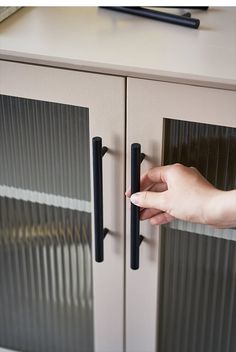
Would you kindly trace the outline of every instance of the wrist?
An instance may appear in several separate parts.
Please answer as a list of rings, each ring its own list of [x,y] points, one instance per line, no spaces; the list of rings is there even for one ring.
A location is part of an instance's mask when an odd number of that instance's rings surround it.
[[[207,205],[207,209],[206,213],[207,215],[205,221],[206,224],[219,228],[227,228],[236,226],[236,190],[228,191],[223,191],[215,189],[211,196]]]

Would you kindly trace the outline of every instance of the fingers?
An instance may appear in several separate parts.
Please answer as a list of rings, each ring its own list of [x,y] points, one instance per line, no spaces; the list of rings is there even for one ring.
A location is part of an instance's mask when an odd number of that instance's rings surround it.
[[[125,192],[125,196],[129,198],[130,198],[131,194],[131,188],[129,187]]]
[[[141,191],[146,191],[159,192],[163,192],[167,190],[168,188],[167,184],[165,183],[158,183],[156,184],[155,184],[151,187],[147,189],[141,189]]]
[[[140,189],[141,191],[150,189],[154,184],[167,184],[167,178],[168,170],[170,169],[171,165],[165,165],[167,166],[162,166],[153,168],[143,174],[140,180]],[[129,187],[125,193],[126,196],[129,197],[131,196],[131,190]]]
[[[140,191],[147,190],[148,190],[155,184],[149,180],[148,179],[146,173],[147,175],[147,171],[140,179]],[[125,193],[126,196],[130,198],[131,194],[131,187],[129,187]]]
[[[158,183],[167,183],[167,177],[169,168],[170,170],[171,165],[165,165],[167,166],[162,166],[153,168],[146,172],[141,179],[141,186],[148,186],[149,184]]]
[[[158,192],[162,192],[167,190],[167,184],[165,183],[158,183],[156,184],[152,184],[148,187],[140,187],[140,191],[149,191]],[[131,190],[129,187],[125,193],[126,196],[130,198],[131,194]]]
[[[130,199],[132,203],[140,207],[145,208],[151,208],[158,209],[162,211],[166,211],[167,210],[166,201],[166,191],[164,192],[156,193],[158,192],[143,191],[145,192],[140,192],[132,194]]]
[[[161,213],[156,215],[150,219],[150,223],[153,225],[159,225],[166,224],[174,220],[174,217],[170,215],[167,213]]]
[[[144,210],[140,211],[140,220],[144,220],[149,219],[156,215],[161,213],[163,211],[156,209],[142,209]]]

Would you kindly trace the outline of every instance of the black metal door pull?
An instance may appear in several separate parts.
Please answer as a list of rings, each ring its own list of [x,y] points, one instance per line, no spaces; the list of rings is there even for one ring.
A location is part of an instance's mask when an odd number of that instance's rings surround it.
[[[140,211],[139,207],[131,203],[131,225],[130,229],[131,235],[131,269],[135,270],[139,268],[139,247],[144,237],[140,233],[140,222],[139,224]],[[145,153],[141,153],[141,145],[137,143],[133,143],[131,146],[131,194],[135,193],[140,191],[140,167],[141,163],[145,157]]]
[[[95,137],[92,139],[93,159],[93,172],[94,194],[94,219],[95,241],[95,258],[96,262],[103,262],[104,258],[104,246],[103,242],[105,237],[109,231],[107,228],[103,228],[103,175],[102,162],[102,158],[108,150],[108,148],[104,146],[102,148],[102,141],[101,137]]]

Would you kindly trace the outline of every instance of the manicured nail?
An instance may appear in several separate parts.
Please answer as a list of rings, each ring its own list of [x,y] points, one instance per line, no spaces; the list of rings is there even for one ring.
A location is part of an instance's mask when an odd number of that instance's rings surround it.
[[[132,194],[130,199],[132,203],[138,206],[140,201],[140,195],[142,194],[138,193],[134,193],[136,194]]]

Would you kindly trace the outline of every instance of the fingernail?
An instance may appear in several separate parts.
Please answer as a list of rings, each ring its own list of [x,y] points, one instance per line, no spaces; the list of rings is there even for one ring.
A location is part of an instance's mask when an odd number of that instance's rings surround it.
[[[138,205],[139,205],[140,199],[140,193],[134,193],[136,194],[132,194],[130,199],[133,204]]]

